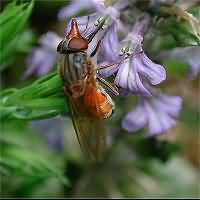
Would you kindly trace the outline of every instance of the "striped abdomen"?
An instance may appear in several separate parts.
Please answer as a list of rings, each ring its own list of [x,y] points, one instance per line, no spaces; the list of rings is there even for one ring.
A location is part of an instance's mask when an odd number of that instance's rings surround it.
[[[103,88],[102,88],[98,85],[95,86],[91,84],[90,84],[86,86],[86,88],[85,93],[83,99],[84,97],[84,104],[91,115],[100,119],[104,119],[109,117],[112,113],[114,109],[114,104],[112,100],[106,92],[104,92]]]

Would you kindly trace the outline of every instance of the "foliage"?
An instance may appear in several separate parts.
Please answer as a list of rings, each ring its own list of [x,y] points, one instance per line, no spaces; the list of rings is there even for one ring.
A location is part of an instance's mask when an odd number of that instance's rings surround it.
[[[153,52],[158,53],[162,50],[166,50],[178,47],[199,46],[200,44],[200,40],[199,36],[196,36],[197,33],[193,29],[192,25],[195,24],[195,28],[200,32],[199,27],[200,27],[199,22],[199,12],[200,8],[198,5],[197,7],[192,9],[191,13],[185,12],[187,15],[187,20],[179,13],[177,14],[175,9],[173,8],[163,7],[160,12],[160,15],[155,18],[154,25],[155,29],[151,31],[153,31],[154,36],[150,42],[152,46],[148,44]]]
[[[2,91],[0,95],[0,100],[1,120],[21,119],[26,120],[30,120],[46,118],[52,117],[67,111],[67,107],[65,105],[64,97],[62,93],[62,88],[61,81],[59,77],[56,73],[52,73],[41,78],[41,79],[37,80],[32,84],[22,89],[10,89]]]
[[[6,185],[8,180],[12,179],[19,180],[19,187],[14,185],[13,184],[13,189],[19,190],[21,186],[25,189],[30,190],[34,189],[37,185],[52,179],[56,179],[58,183],[56,184],[61,184],[68,185],[68,181],[66,177],[64,177],[63,170],[63,161],[64,157],[50,150],[43,140],[36,134],[28,128],[27,123],[17,120],[12,121],[1,123],[1,130],[0,143],[1,147],[0,158],[0,171],[1,181],[3,185],[2,191],[2,195],[6,195],[10,188],[4,188],[4,185]],[[52,159],[56,162],[51,162]],[[25,192],[24,190],[20,193]]]
[[[23,44],[25,49],[26,45],[33,39],[31,38],[27,40],[27,35],[26,33],[22,33],[28,21],[30,15],[33,8],[34,1],[30,1],[29,3],[22,3],[18,5],[15,0],[13,2],[7,5],[7,6],[0,15],[0,27],[1,25],[0,34],[0,43],[1,47],[0,62],[0,71],[1,71],[12,62],[13,62],[13,56],[16,51],[17,50],[19,45]],[[22,46],[21,49],[23,48]]]

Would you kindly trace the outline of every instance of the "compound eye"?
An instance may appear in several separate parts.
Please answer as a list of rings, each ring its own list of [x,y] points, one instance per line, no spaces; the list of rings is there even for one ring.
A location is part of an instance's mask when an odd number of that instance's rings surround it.
[[[57,52],[62,53],[60,54],[64,53],[67,53],[68,49],[68,41],[64,39],[64,40],[61,41],[57,47]]]
[[[85,39],[81,37],[75,37],[71,39],[68,44],[68,49],[76,51],[84,50],[88,48],[88,41]]]
[[[57,48],[57,52],[61,53],[62,51],[62,46],[63,40],[58,44]]]

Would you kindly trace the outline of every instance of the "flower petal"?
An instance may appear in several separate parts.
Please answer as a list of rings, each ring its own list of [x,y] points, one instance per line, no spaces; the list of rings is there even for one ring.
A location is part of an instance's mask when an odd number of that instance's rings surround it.
[[[115,78],[115,81],[114,81],[116,85],[122,88],[127,88],[128,90],[128,80],[129,76],[128,78],[129,74],[129,64],[128,60],[122,64],[119,65],[119,69]]]
[[[113,24],[109,29],[103,39],[102,43],[103,55],[103,59],[104,59],[109,62],[112,62],[118,59],[119,49],[119,43],[117,31],[117,25],[115,24]]]
[[[122,128],[123,128],[130,132],[134,132],[139,130],[140,129],[144,128],[147,121],[147,117],[145,113],[145,111],[141,105],[139,104],[134,111],[128,113],[124,119],[123,118],[122,124]]]
[[[68,5],[60,9],[58,13],[58,19],[61,20],[62,20],[75,15],[82,10],[87,9],[91,7],[91,0],[73,0],[70,5]]]
[[[182,102],[181,98],[177,96],[168,96],[163,94],[157,93],[154,89],[153,94],[152,92],[153,96],[149,97],[141,97],[139,105],[136,108],[136,110],[129,113],[127,115],[124,119],[122,123],[122,127],[129,131],[136,131],[142,128],[147,127],[148,130],[146,134],[148,138],[165,132],[176,124],[176,119],[180,113]]]
[[[147,110],[148,114],[148,128],[149,130],[147,135],[149,136],[159,134],[164,132],[170,128],[172,128],[176,123],[176,119],[178,116],[180,112],[182,103],[182,99],[180,97],[176,96],[169,96],[161,94],[157,94],[153,97],[145,100],[145,109]]]
[[[22,77],[24,79],[33,74],[36,73],[36,75],[40,76],[45,74],[51,70],[51,69],[55,63],[57,59],[57,53],[55,53],[46,49],[42,48],[37,48],[33,49],[32,53],[27,57],[26,61],[27,69],[24,73]]]
[[[136,57],[134,58],[132,58],[132,63],[130,67],[130,70],[128,80],[128,86],[129,90],[136,94],[145,95],[151,95],[150,91],[145,87],[145,85],[144,81],[138,72],[140,67],[141,67],[141,64],[140,60]]]
[[[142,53],[137,56],[140,57],[141,61],[141,65],[138,68],[138,72],[148,80],[152,85],[156,85],[160,83],[164,80],[166,79],[166,72],[163,66],[162,66],[158,64],[153,63],[145,54],[146,53]]]
[[[115,80],[115,84],[120,87],[124,89],[128,90],[132,93],[147,96],[151,96],[151,92],[149,89],[151,85],[156,85],[160,83],[166,79],[166,74],[165,70],[161,65],[153,63],[145,54],[142,47],[143,38],[148,26],[149,22],[149,15],[145,15],[142,17],[138,18],[133,28],[131,33],[129,33],[125,39],[117,46],[121,46],[121,53],[126,60],[119,65]],[[107,42],[108,46],[110,44]]]
[[[119,66],[119,69],[116,76],[115,81],[114,81],[116,85],[122,88],[126,89],[135,94],[146,95],[151,95],[150,91],[146,88],[144,83],[142,79],[138,73],[138,71],[137,71],[140,66],[140,60],[137,59],[137,57],[129,59],[127,59],[124,63]]]
[[[162,94],[163,95],[159,95],[159,101],[157,101],[153,104],[159,108],[157,109],[162,108],[163,111],[168,113],[171,117],[176,118],[177,118],[180,112],[182,103],[182,98],[178,96],[169,96]]]
[[[153,107],[149,103],[145,104],[145,108],[148,114],[148,131],[147,136],[151,136],[156,135],[163,133],[167,130],[172,127],[176,124],[176,121],[167,114],[169,113],[166,113]]]
[[[115,80],[115,84],[122,88],[127,89],[136,94],[147,95],[151,95],[151,91],[148,90],[147,84],[157,85],[158,84],[162,81],[166,79],[166,73],[164,68],[160,65],[154,63],[142,52],[143,53],[138,53],[135,55],[130,56],[130,58],[126,60],[123,64],[119,65],[119,69],[116,76]]]
[[[40,47],[36,48],[33,49],[31,53],[27,58],[26,61],[27,69],[23,75],[22,78],[24,79],[33,74],[36,73],[36,75],[40,76],[45,74],[48,72],[49,72],[56,62],[58,57],[57,51],[56,50],[59,43],[62,39],[63,38],[59,37],[56,33],[51,32],[47,32],[47,33],[41,36],[39,40],[39,42],[41,45]]]
[[[57,35],[56,33],[52,32],[48,32],[44,34],[40,37],[39,42],[40,44],[46,48],[48,48],[48,49],[56,52],[58,44],[59,44],[62,39],[62,38]]]

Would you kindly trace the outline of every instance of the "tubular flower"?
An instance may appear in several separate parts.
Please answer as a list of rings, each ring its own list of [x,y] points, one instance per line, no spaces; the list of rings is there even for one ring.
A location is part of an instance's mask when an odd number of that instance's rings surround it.
[[[60,9],[60,11],[58,13],[58,19],[61,20],[66,19],[66,18],[74,16],[82,10],[96,10],[99,6],[104,5],[104,0],[73,0],[70,5],[68,5]]]
[[[122,127],[128,131],[130,132],[134,132],[139,130],[143,128],[147,128],[147,132],[146,135],[149,136],[154,136],[165,132],[176,124],[176,120],[180,112],[182,103],[182,99],[178,96],[168,96],[160,93],[156,93],[154,92],[153,96],[149,97],[140,97],[140,100],[138,106],[132,111],[128,113],[125,117],[122,122]]]
[[[143,50],[142,45],[144,34],[146,30],[148,22],[148,17],[146,16],[139,19],[134,26],[132,31],[119,45],[117,38],[115,37],[106,40],[113,43],[115,47],[116,46],[121,47],[120,52],[115,58],[111,53],[111,58],[117,60],[121,60],[119,64],[98,71],[102,76],[107,77],[113,74],[117,75],[116,76],[114,81],[117,86],[123,89],[127,90],[131,93],[142,95],[151,95],[150,91],[147,89],[146,85],[156,85],[160,83],[166,79],[166,73],[164,68],[160,65],[155,63],[149,59],[146,55]]]

